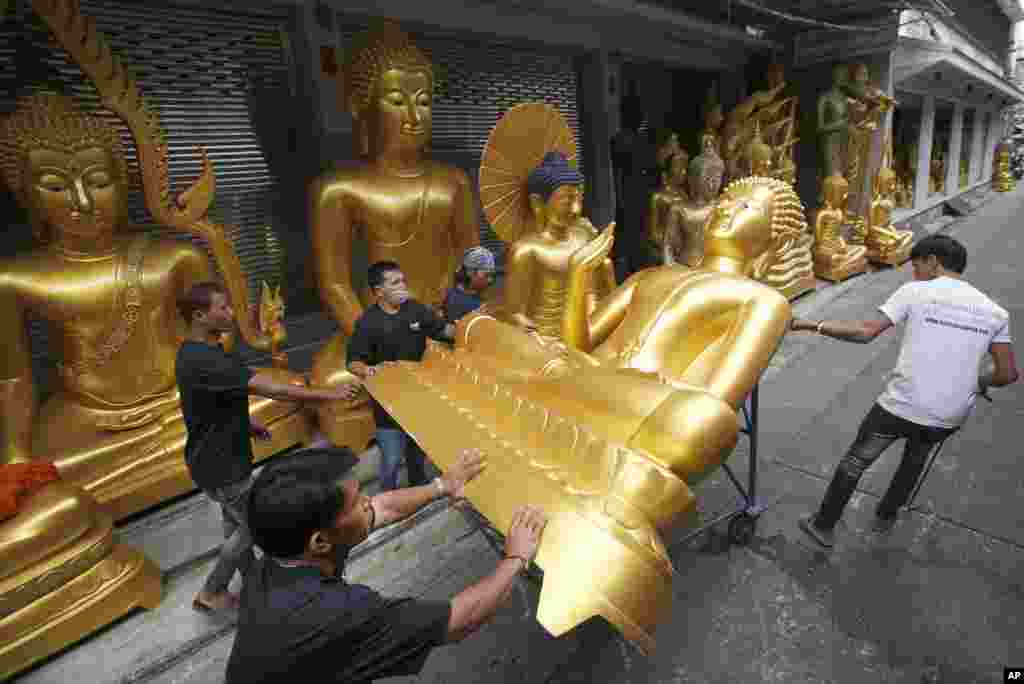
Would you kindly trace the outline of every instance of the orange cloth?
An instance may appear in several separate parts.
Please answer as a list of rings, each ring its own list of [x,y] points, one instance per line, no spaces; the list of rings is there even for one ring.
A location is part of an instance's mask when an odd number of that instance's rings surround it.
[[[49,483],[59,479],[58,471],[52,463],[44,462],[40,463],[20,463],[0,465],[0,522],[4,521],[15,516],[19,508],[19,500],[26,497],[38,489]]]

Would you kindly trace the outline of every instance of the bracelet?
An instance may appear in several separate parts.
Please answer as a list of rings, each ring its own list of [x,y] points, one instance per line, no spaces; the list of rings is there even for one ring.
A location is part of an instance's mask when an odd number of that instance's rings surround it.
[[[513,559],[521,561],[522,565],[520,570],[518,572],[520,573],[525,572],[528,567],[529,567],[529,563],[524,557],[516,555],[508,555],[503,558],[503,560],[508,560]]]
[[[443,496],[446,494],[446,488],[442,478],[438,477],[434,479],[434,483],[440,495]]]
[[[824,320],[820,320],[817,325],[816,328],[816,333],[820,335],[823,334],[823,327],[825,323],[825,321]]]

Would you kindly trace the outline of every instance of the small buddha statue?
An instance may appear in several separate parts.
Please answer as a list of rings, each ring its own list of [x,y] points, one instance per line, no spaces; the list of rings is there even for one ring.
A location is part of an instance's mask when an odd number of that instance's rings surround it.
[[[663,140],[661,144],[657,147],[655,157],[656,164],[659,169],[663,167],[670,157],[681,154],[685,154],[680,144],[678,133],[670,130],[662,133]]]
[[[823,184],[824,206],[818,211],[815,221],[814,267],[815,275],[826,280],[837,282],[864,272],[867,268],[866,247],[847,244],[842,235],[841,230],[846,218],[846,205],[849,187],[845,177],[834,175],[826,178]]]
[[[936,156],[931,159],[929,166],[929,193],[934,194],[943,193],[945,185],[945,160],[940,156]]]
[[[668,227],[669,213],[673,206],[687,199],[686,187],[689,158],[685,151],[680,150],[665,159],[662,164],[661,183],[657,190],[651,194],[647,220],[648,237],[661,253],[664,263],[671,263]]]
[[[667,234],[671,261],[666,260],[666,264],[676,263],[691,267],[697,267],[703,257],[704,228],[710,216],[720,192],[725,168],[724,163],[717,155],[713,147],[709,146],[704,152],[691,161],[688,177],[690,192],[688,198],[672,207],[669,216]]]
[[[0,154],[4,181],[25,210],[43,244],[34,250],[0,262],[0,317],[6,328],[4,363],[0,368],[0,461],[51,460],[69,485],[82,487],[118,518],[194,488],[181,455],[186,437],[175,380],[175,356],[186,332],[175,302],[194,283],[212,278],[214,272],[204,254],[189,242],[153,239],[127,229],[127,165],[119,134],[103,120],[79,112],[69,98],[45,93],[21,99],[16,110],[0,126]],[[24,329],[30,315],[49,324],[52,348],[63,350],[54,394],[41,406],[37,406],[30,351]],[[306,422],[293,406],[265,399],[252,399],[253,418],[280,428],[275,451],[308,437]],[[279,371],[299,384],[302,378]],[[257,453],[272,453],[265,445]]]
[[[721,104],[717,102],[714,98],[709,96],[708,101],[705,106],[704,117],[704,127],[700,135],[699,143],[702,154],[707,150],[709,146],[713,148],[716,154],[720,158],[722,153],[721,146],[721,130],[724,120],[724,116]]]
[[[553,151],[545,155],[541,164],[530,172],[526,182],[531,219],[522,236],[508,247],[504,299],[504,314],[514,323],[544,335],[557,338],[561,336],[562,321],[568,288],[568,274],[583,248],[598,236],[597,231],[582,214],[583,176],[562,153]],[[586,298],[593,305],[598,297],[615,287],[613,264],[605,255],[586,283]]]
[[[759,124],[755,124],[753,138],[746,148],[746,160],[749,171],[749,175],[759,177],[772,177],[772,161],[773,153],[772,148],[765,143],[762,137]]]
[[[993,159],[993,189],[998,192],[1007,192],[1012,191],[1015,187],[1015,179],[1011,171],[1010,158],[1010,145],[1005,141],[1001,141],[996,147]]]
[[[867,249],[867,257],[871,262],[892,265],[897,265],[909,259],[910,253],[913,246],[913,231],[895,229],[892,225],[892,212],[895,206],[896,173],[884,162],[877,175],[873,186],[874,195],[869,212],[869,223],[865,245]]]

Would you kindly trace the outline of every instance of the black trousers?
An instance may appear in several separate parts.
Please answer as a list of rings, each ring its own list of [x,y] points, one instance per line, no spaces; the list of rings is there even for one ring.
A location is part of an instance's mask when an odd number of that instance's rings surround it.
[[[832,529],[837,523],[863,474],[893,442],[899,439],[906,439],[902,461],[876,511],[878,518],[889,519],[895,517],[900,507],[906,503],[921,474],[932,448],[955,432],[959,428],[940,428],[920,425],[893,415],[876,403],[862,422],[855,440],[837,467],[816,517],[815,525],[822,529]]]

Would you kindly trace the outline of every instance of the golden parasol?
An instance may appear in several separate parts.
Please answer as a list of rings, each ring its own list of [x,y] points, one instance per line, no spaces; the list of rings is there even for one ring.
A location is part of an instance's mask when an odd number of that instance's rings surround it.
[[[482,156],[479,177],[481,203],[488,220],[497,235],[508,244],[517,240],[532,220],[527,190],[527,179],[531,171],[539,166],[547,152],[560,151],[571,162],[575,162],[577,153],[574,135],[563,117],[553,106],[542,103],[526,103],[514,107],[506,112],[491,131]]]

